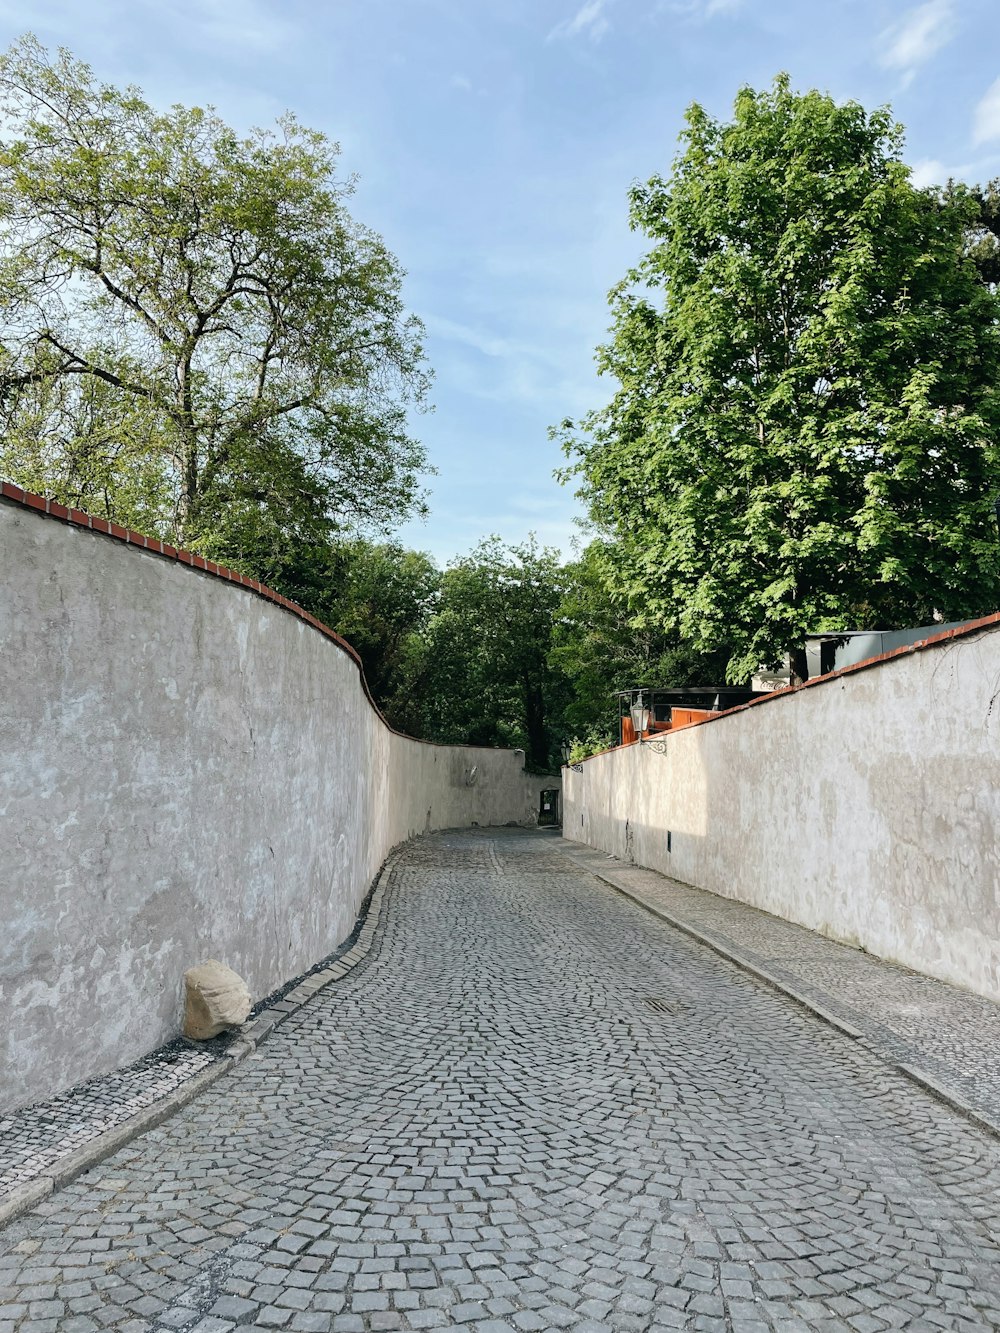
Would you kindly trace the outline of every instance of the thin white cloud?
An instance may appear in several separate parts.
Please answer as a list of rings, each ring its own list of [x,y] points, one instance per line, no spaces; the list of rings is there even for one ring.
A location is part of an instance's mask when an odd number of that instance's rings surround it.
[[[432,314],[425,313],[422,318],[430,335],[471,348],[484,356],[495,358],[513,357],[524,354],[528,350],[523,344],[498,336],[494,336],[451,319]]]
[[[722,15],[733,14],[743,7],[745,0],[659,0],[655,12],[659,13],[665,11],[688,19],[705,21]]]
[[[33,0],[31,7],[9,0],[0,0],[0,22],[16,31],[27,27],[44,38],[75,49],[84,45],[80,37],[100,35],[102,54],[106,56],[109,43],[119,44],[126,33],[149,25],[143,36],[152,47],[161,46],[166,35],[172,43],[178,36],[192,45],[228,53],[234,47],[243,48],[251,54],[267,54],[287,45],[299,34],[295,25],[276,12],[265,0],[107,0],[101,5],[82,6],[72,0]]]
[[[920,159],[911,167],[911,183],[918,188],[925,188],[932,185],[945,186],[949,180],[962,181],[967,183],[980,182],[995,175],[999,157],[995,152],[964,163],[949,163],[936,159]],[[1000,139],[1000,126],[992,137]]]
[[[956,30],[954,0],[926,0],[926,2],[909,11],[899,21],[883,32],[881,39],[882,47],[878,62],[885,68],[899,71],[908,83],[919,69],[950,41]]]
[[[955,176],[955,171],[948,168],[942,161],[935,159],[923,159],[914,164],[911,171],[911,182],[917,189],[922,189],[932,185],[945,183],[948,179]]]
[[[562,496],[541,496],[523,492],[513,494],[509,500],[510,506],[517,514],[540,515],[549,514],[564,507]]]
[[[287,44],[295,34],[294,26],[266,5],[254,0],[200,0],[192,5],[189,0],[167,6],[166,13],[172,9],[180,20],[190,24],[207,39],[225,43],[234,43],[255,52],[267,53]]]
[[[586,0],[580,9],[570,18],[556,25],[549,33],[546,40],[550,41],[559,38],[571,38],[585,34],[594,42],[599,41],[610,28],[610,23],[606,15],[607,0]]]
[[[973,143],[978,144],[1000,139],[1000,77],[988,89],[975,108],[973,126]]]
[[[449,81],[452,87],[460,91],[469,92],[473,91],[473,85],[471,81],[467,76],[460,74],[454,74]]]

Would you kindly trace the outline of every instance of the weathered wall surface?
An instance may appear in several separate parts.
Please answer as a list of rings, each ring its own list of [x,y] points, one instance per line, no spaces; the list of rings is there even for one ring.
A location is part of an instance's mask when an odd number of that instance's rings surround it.
[[[327,954],[349,934],[361,902],[389,849],[414,834],[440,827],[536,822],[539,790],[557,782],[525,775],[520,752],[426,745],[392,733],[366,699],[356,662],[340,647],[287,609],[214,576],[0,499],[0,1109],[22,1105],[137,1058],[179,1031],[183,969],[212,956],[242,974],[259,999]]]
[[[589,759],[578,772],[564,770],[564,835],[787,919],[991,998],[1000,996],[1000,624],[864,668],[832,676],[805,688],[666,736],[665,754],[635,745]]]

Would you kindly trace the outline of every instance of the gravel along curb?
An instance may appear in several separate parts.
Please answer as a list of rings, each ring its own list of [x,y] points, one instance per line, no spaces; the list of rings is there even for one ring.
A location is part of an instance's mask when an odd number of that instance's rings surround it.
[[[328,967],[310,974],[274,1004],[257,1015],[251,1023],[242,1028],[224,1056],[188,1080],[167,1097],[92,1139],[74,1152],[60,1159],[29,1184],[10,1192],[0,1203],[0,1229],[138,1136],[160,1124],[249,1056],[277,1027],[305,1005],[316,993],[347,975],[368,956],[380,921],[382,903],[399,853],[394,852],[387,858],[378,875],[369,900],[363,923],[351,948]]]
[[[810,997],[794,989],[783,979],[767,971],[725,943],[702,932],[685,921],[650,903],[641,896],[574,858],[571,853],[560,848],[562,854],[614,890],[640,907],[714,952],[807,1010],[816,1017],[850,1039],[864,1041],[868,1035],[825,1008]],[[868,1049],[888,1066],[981,1129],[1000,1139],[1000,1123],[969,1103],[956,1092],[912,1065],[887,1058],[869,1043]]]

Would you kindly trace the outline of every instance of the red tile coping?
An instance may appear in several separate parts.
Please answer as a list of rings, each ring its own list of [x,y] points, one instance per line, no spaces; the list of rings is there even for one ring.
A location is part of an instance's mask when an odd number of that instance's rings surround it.
[[[239,585],[290,612],[331,640],[353,660],[358,669],[363,690],[370,704],[386,727],[392,732],[407,739],[418,740],[398,731],[388,723],[371,694],[359,654],[342,636],[293,601],[249,577],[208,560],[201,556],[112,523],[75,508],[70,509],[53,500],[26,490],[6,481],[0,481],[0,498],[65,523],[105,535],[123,544],[135,546],[149,553],[189,566],[210,576]],[[436,742],[419,742],[436,746]]]

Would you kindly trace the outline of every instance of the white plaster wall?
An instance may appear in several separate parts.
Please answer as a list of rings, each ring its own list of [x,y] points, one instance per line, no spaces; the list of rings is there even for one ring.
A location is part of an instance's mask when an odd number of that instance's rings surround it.
[[[564,773],[564,835],[779,916],[991,998],[1000,998],[1000,628],[995,627],[822,683],[666,737],[665,755],[637,745],[599,755]]]
[[[178,1032],[185,968],[208,957],[219,957],[243,976],[257,999],[320,960],[347,936],[378,868],[393,846],[425,830],[473,824],[535,823],[540,789],[558,782],[524,774],[520,752],[426,745],[391,733],[371,706],[349,654],[296,616],[248,591],[109,538],[0,502],[0,1110],[21,1106],[135,1059]]]

